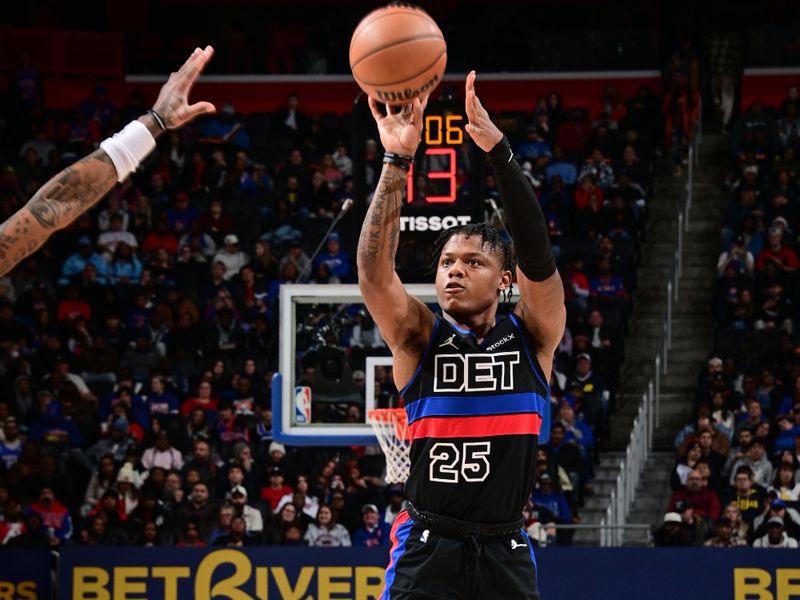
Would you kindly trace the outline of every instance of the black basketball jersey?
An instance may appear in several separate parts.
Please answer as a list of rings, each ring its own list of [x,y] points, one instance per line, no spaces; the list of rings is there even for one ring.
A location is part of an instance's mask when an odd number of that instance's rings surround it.
[[[466,521],[491,524],[511,522],[519,518],[534,485],[537,442],[544,412],[549,409],[549,387],[531,349],[529,335],[514,314],[500,319],[480,344],[473,333],[438,316],[426,350],[409,384],[401,392],[409,422],[411,472],[406,484],[406,495],[419,509]]]

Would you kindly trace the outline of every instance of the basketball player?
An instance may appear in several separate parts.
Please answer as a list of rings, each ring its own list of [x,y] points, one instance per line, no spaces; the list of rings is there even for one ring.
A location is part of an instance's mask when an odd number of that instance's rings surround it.
[[[383,600],[434,599],[539,599],[532,543],[522,529],[521,512],[533,489],[537,440],[548,399],[552,357],[562,335],[566,317],[562,284],[551,252],[544,215],[505,138],[476,97],[473,71],[466,79],[467,132],[488,157],[494,171],[516,249],[516,271],[520,300],[508,318],[497,318],[499,299],[511,292],[513,262],[509,245],[490,227],[482,223],[451,228],[443,233],[437,247],[435,283],[441,314],[434,314],[418,299],[407,294],[393,266],[398,243],[402,197],[408,169],[420,139],[425,101],[417,99],[399,113],[383,114],[374,101],[369,101],[386,152],[381,176],[361,232],[358,250],[359,285],[365,302],[393,354],[394,378],[404,400],[411,439],[411,471],[405,487],[410,506],[395,519]]]
[[[203,49],[197,48],[179,70],[171,75],[161,90],[153,108],[145,115],[127,125],[122,131],[102,142],[99,149],[60,172],[40,188],[27,204],[0,225],[0,275],[6,274],[19,262],[42,246],[54,232],[67,226],[81,214],[93,206],[117,183],[125,180],[156,147],[155,140],[167,130],[179,128],[202,115],[214,113],[216,108],[208,101],[188,105],[188,96],[194,83],[215,52],[210,45]]]

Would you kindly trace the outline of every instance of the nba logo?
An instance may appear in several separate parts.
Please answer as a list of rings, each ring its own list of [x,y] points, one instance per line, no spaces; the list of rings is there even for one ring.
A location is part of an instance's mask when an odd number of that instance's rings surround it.
[[[311,421],[311,388],[307,386],[298,386],[294,388],[294,404],[295,424],[309,424]]]

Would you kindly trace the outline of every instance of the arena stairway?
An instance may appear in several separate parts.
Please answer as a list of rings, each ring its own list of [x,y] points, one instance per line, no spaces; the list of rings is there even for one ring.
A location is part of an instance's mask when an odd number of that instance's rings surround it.
[[[706,361],[713,342],[714,325],[711,313],[711,304],[716,263],[720,250],[720,230],[722,217],[730,195],[722,184],[728,162],[729,148],[727,138],[721,135],[703,135],[699,150],[699,163],[695,169],[689,232],[684,234],[683,270],[677,303],[673,304],[673,342],[668,357],[668,375],[661,380],[660,424],[655,433],[654,450],[671,450],[674,436],[690,417],[697,378]],[[624,451],[628,443],[631,427],[643,393],[654,374],[654,363],[667,301],[665,286],[671,272],[677,235],[677,212],[684,192],[685,178],[674,178],[670,172],[665,171],[657,178],[646,232],[648,241],[644,246],[642,263],[638,271],[639,283],[634,298],[634,308],[630,322],[620,389],[616,401],[616,409],[611,418],[611,432],[608,450]]]
[[[674,436],[691,417],[698,373],[704,368],[713,343],[714,325],[711,313],[711,304],[717,258],[721,250],[720,230],[730,192],[723,186],[730,152],[728,137],[720,135],[704,135],[699,148],[699,161],[694,174],[694,198],[690,216],[690,230],[684,237],[684,265],[678,304],[674,305],[673,341],[669,356],[669,373],[661,382],[660,422],[655,432],[653,452],[649,458],[628,517],[628,523],[661,524],[671,492],[669,485],[670,472],[674,462]],[[649,238],[641,270],[641,282],[635,298],[636,305],[626,349],[626,361],[623,367],[622,391],[612,423],[611,447],[620,450],[625,449],[632,423],[642,395],[653,374],[653,365],[666,299],[663,289],[672,261],[668,253],[677,234],[677,208],[684,181],[674,179],[668,172],[657,183],[659,205],[653,208],[648,230]],[[640,545],[648,542],[647,532],[630,530],[623,538],[624,545]]]

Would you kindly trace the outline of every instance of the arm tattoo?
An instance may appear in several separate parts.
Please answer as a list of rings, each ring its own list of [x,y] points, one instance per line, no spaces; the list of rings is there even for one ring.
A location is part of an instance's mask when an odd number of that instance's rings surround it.
[[[68,225],[105,195],[117,181],[116,169],[108,156],[102,150],[98,150],[62,171],[40,188],[27,204],[0,226],[0,274],[4,274],[20,261],[44,244],[53,232]]]
[[[386,165],[383,169],[377,188],[363,224],[359,240],[357,255],[360,273],[383,272],[387,269],[394,271],[394,259],[399,243],[400,221],[400,212],[402,204],[402,197],[407,175],[399,168]]]

